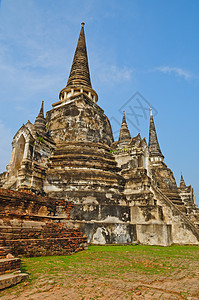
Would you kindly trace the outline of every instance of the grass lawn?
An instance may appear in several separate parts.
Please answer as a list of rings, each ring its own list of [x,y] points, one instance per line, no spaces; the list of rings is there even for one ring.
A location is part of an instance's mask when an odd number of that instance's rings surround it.
[[[39,257],[22,259],[22,271],[30,274],[29,280],[18,285],[5,290],[0,293],[1,299],[89,299],[199,299],[199,247],[195,246],[184,246],[174,245],[169,247],[149,246],[135,245],[137,246],[97,246],[91,245],[87,250],[68,256]]]

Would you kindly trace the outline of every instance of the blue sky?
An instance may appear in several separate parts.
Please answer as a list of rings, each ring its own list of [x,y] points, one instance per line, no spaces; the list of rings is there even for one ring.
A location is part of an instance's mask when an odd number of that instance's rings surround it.
[[[4,171],[10,159],[12,138],[22,124],[29,120],[33,122],[39,111],[41,101],[45,100],[45,110],[51,109],[51,105],[58,100],[59,91],[66,85],[82,21],[86,22],[85,29],[92,84],[99,96],[98,104],[104,109],[106,114],[111,120],[115,137],[121,122],[121,108],[125,106],[129,127],[133,137],[139,132],[148,140],[149,118],[149,107],[152,106],[154,110],[156,127],[161,148],[164,155],[166,164],[173,170],[178,184],[182,170],[186,184],[192,184],[198,199],[199,195],[199,161],[197,157],[199,145],[198,131],[199,127],[199,17],[199,0],[175,0],[133,0],[129,1],[95,0],[73,1],[61,0],[1,0],[0,5],[0,108],[0,171]],[[145,109],[141,110],[142,105]]]

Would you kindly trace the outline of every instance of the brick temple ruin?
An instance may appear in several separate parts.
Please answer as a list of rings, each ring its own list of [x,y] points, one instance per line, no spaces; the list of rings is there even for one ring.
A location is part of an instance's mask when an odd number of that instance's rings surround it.
[[[114,141],[110,123],[102,108],[97,104],[98,96],[91,84],[84,30],[84,22],[81,29],[67,85],[60,92],[58,101],[52,105],[52,109],[44,115],[43,101],[40,111],[33,124],[29,121],[21,127],[13,138],[11,159],[6,172],[0,174],[0,244],[4,257],[6,252],[2,248],[10,249],[10,254],[18,256],[23,255],[28,256],[47,255],[73,253],[86,247],[87,242],[95,244],[119,244],[140,243],[148,245],[158,245],[167,246],[173,243],[184,244],[199,244],[199,210],[196,205],[192,186],[186,186],[182,176],[178,187],[172,171],[166,165],[159,145],[152,112],[150,114],[149,144],[139,134],[133,138],[129,131],[124,112],[118,141]]]

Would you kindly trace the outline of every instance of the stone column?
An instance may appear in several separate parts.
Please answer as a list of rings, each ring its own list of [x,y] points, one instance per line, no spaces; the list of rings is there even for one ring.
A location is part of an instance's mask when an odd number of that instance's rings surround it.
[[[13,165],[15,154],[15,148],[16,150],[15,145],[12,150],[11,158],[9,163],[6,168],[7,170],[8,176],[10,176],[9,172],[10,173],[11,172]]]
[[[29,142],[28,140],[25,144],[24,152],[23,159],[24,160],[26,160],[28,157],[29,146]]]

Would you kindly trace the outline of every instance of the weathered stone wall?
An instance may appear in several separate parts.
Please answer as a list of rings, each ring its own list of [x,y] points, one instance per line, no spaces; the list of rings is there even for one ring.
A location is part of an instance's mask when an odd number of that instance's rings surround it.
[[[102,222],[104,221],[98,222],[83,222],[79,223],[81,229],[85,234],[90,242],[90,243],[95,244],[130,244],[138,241],[137,240],[136,226],[127,222],[119,222],[117,218],[114,218],[116,219],[110,217],[110,218],[109,222]],[[78,222],[75,223],[78,224]]]
[[[15,135],[13,139],[12,146],[12,153],[10,161],[7,167],[7,172],[0,175],[0,186],[7,189],[18,190],[21,188],[25,188],[36,192],[42,194],[43,188],[43,182],[45,177],[45,173],[47,166],[48,158],[51,154],[55,146],[54,142],[50,138],[46,133],[42,135],[42,133],[37,131],[37,127],[29,121],[21,127]]]
[[[172,238],[171,225],[169,224],[160,224],[156,223],[152,224],[148,223],[142,224],[136,224],[136,226],[137,238],[140,243],[146,245],[155,245],[168,246],[172,244]]]
[[[0,187],[2,187],[5,181],[6,176],[6,172],[4,172],[0,174]]]
[[[103,112],[103,110],[82,93],[81,95],[71,98],[69,103],[59,106],[47,112],[46,118],[48,123],[48,131],[50,135],[56,143],[60,143],[66,141],[87,141],[104,143],[105,145],[109,145],[113,142],[113,138],[112,131],[110,123],[108,119]]]
[[[152,168],[152,175],[153,179],[157,186],[159,188],[162,190],[177,190],[177,185],[172,171],[163,163],[160,164],[160,165],[153,167]]]
[[[139,160],[141,153],[145,157],[147,153],[143,151],[145,144],[137,143],[141,141],[138,137],[134,138],[134,143],[137,142],[136,150],[130,147],[133,141],[125,142],[115,142],[112,146],[115,157],[121,167],[120,174],[125,180],[124,192],[130,208],[130,224],[134,226],[136,234],[137,241],[143,244],[168,246],[173,243],[192,244],[199,244],[199,232],[183,214],[185,207],[179,195],[175,179],[171,170],[162,162],[155,166],[153,166],[147,170],[145,164],[140,164]],[[160,186],[162,189],[158,193],[153,185]]]

